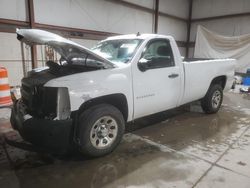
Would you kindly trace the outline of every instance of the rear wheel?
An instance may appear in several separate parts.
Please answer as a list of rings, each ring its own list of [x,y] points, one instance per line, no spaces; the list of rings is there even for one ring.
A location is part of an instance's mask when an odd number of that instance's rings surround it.
[[[204,112],[210,114],[218,112],[218,110],[219,110],[223,100],[223,90],[221,86],[222,85],[215,84],[217,85],[211,85],[207,93],[203,99],[201,101],[201,106]]]
[[[114,150],[121,140],[124,132],[125,126],[124,119],[122,113],[115,107],[111,105],[107,104],[101,104],[92,107],[80,114],[79,121],[78,121],[80,129],[79,139],[80,141],[80,152],[87,156],[94,157],[102,156],[111,152]]]

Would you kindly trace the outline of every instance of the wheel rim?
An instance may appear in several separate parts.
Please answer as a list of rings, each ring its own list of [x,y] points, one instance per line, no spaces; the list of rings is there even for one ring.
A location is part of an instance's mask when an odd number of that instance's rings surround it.
[[[108,148],[115,140],[117,136],[118,129],[118,125],[115,119],[110,116],[104,116],[100,118],[93,124],[91,131],[90,138],[90,140],[92,144],[95,148],[100,149]]]
[[[221,94],[221,92],[217,90],[218,91],[215,91],[212,97],[212,106],[215,110],[216,109],[220,106],[222,97]]]

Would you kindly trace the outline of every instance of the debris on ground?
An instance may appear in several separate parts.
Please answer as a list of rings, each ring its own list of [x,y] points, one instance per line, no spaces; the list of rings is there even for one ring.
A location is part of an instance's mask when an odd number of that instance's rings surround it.
[[[245,93],[250,93],[250,87],[248,86],[243,86],[240,88],[240,92]]]

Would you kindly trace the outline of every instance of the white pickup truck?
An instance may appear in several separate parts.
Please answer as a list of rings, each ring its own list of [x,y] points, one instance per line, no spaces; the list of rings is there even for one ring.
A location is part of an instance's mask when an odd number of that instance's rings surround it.
[[[65,151],[75,146],[84,154],[90,156],[102,156],[114,150],[122,138],[126,123],[145,116],[177,107],[196,100],[201,100],[201,106],[205,113],[216,113],[220,108],[223,98],[223,92],[231,88],[233,82],[235,59],[223,59],[183,61],[175,41],[173,37],[155,34],[148,34],[126,35],[110,37],[100,42],[97,46],[90,50],[78,44],[52,33],[34,29],[19,29],[17,33],[17,39],[30,45],[47,45],[54,49],[61,57],[59,62],[47,61],[47,67],[33,70],[22,80],[21,99],[16,101],[12,111],[11,122],[14,129],[18,130],[22,137],[27,141],[38,147],[49,149],[53,151]]]

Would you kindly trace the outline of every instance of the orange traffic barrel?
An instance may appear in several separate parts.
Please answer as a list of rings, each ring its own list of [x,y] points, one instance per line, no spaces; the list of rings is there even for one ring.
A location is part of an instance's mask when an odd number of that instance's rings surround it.
[[[8,74],[6,68],[2,67],[0,67],[0,107],[8,106],[12,105],[12,103],[10,91],[10,87],[8,81]]]

